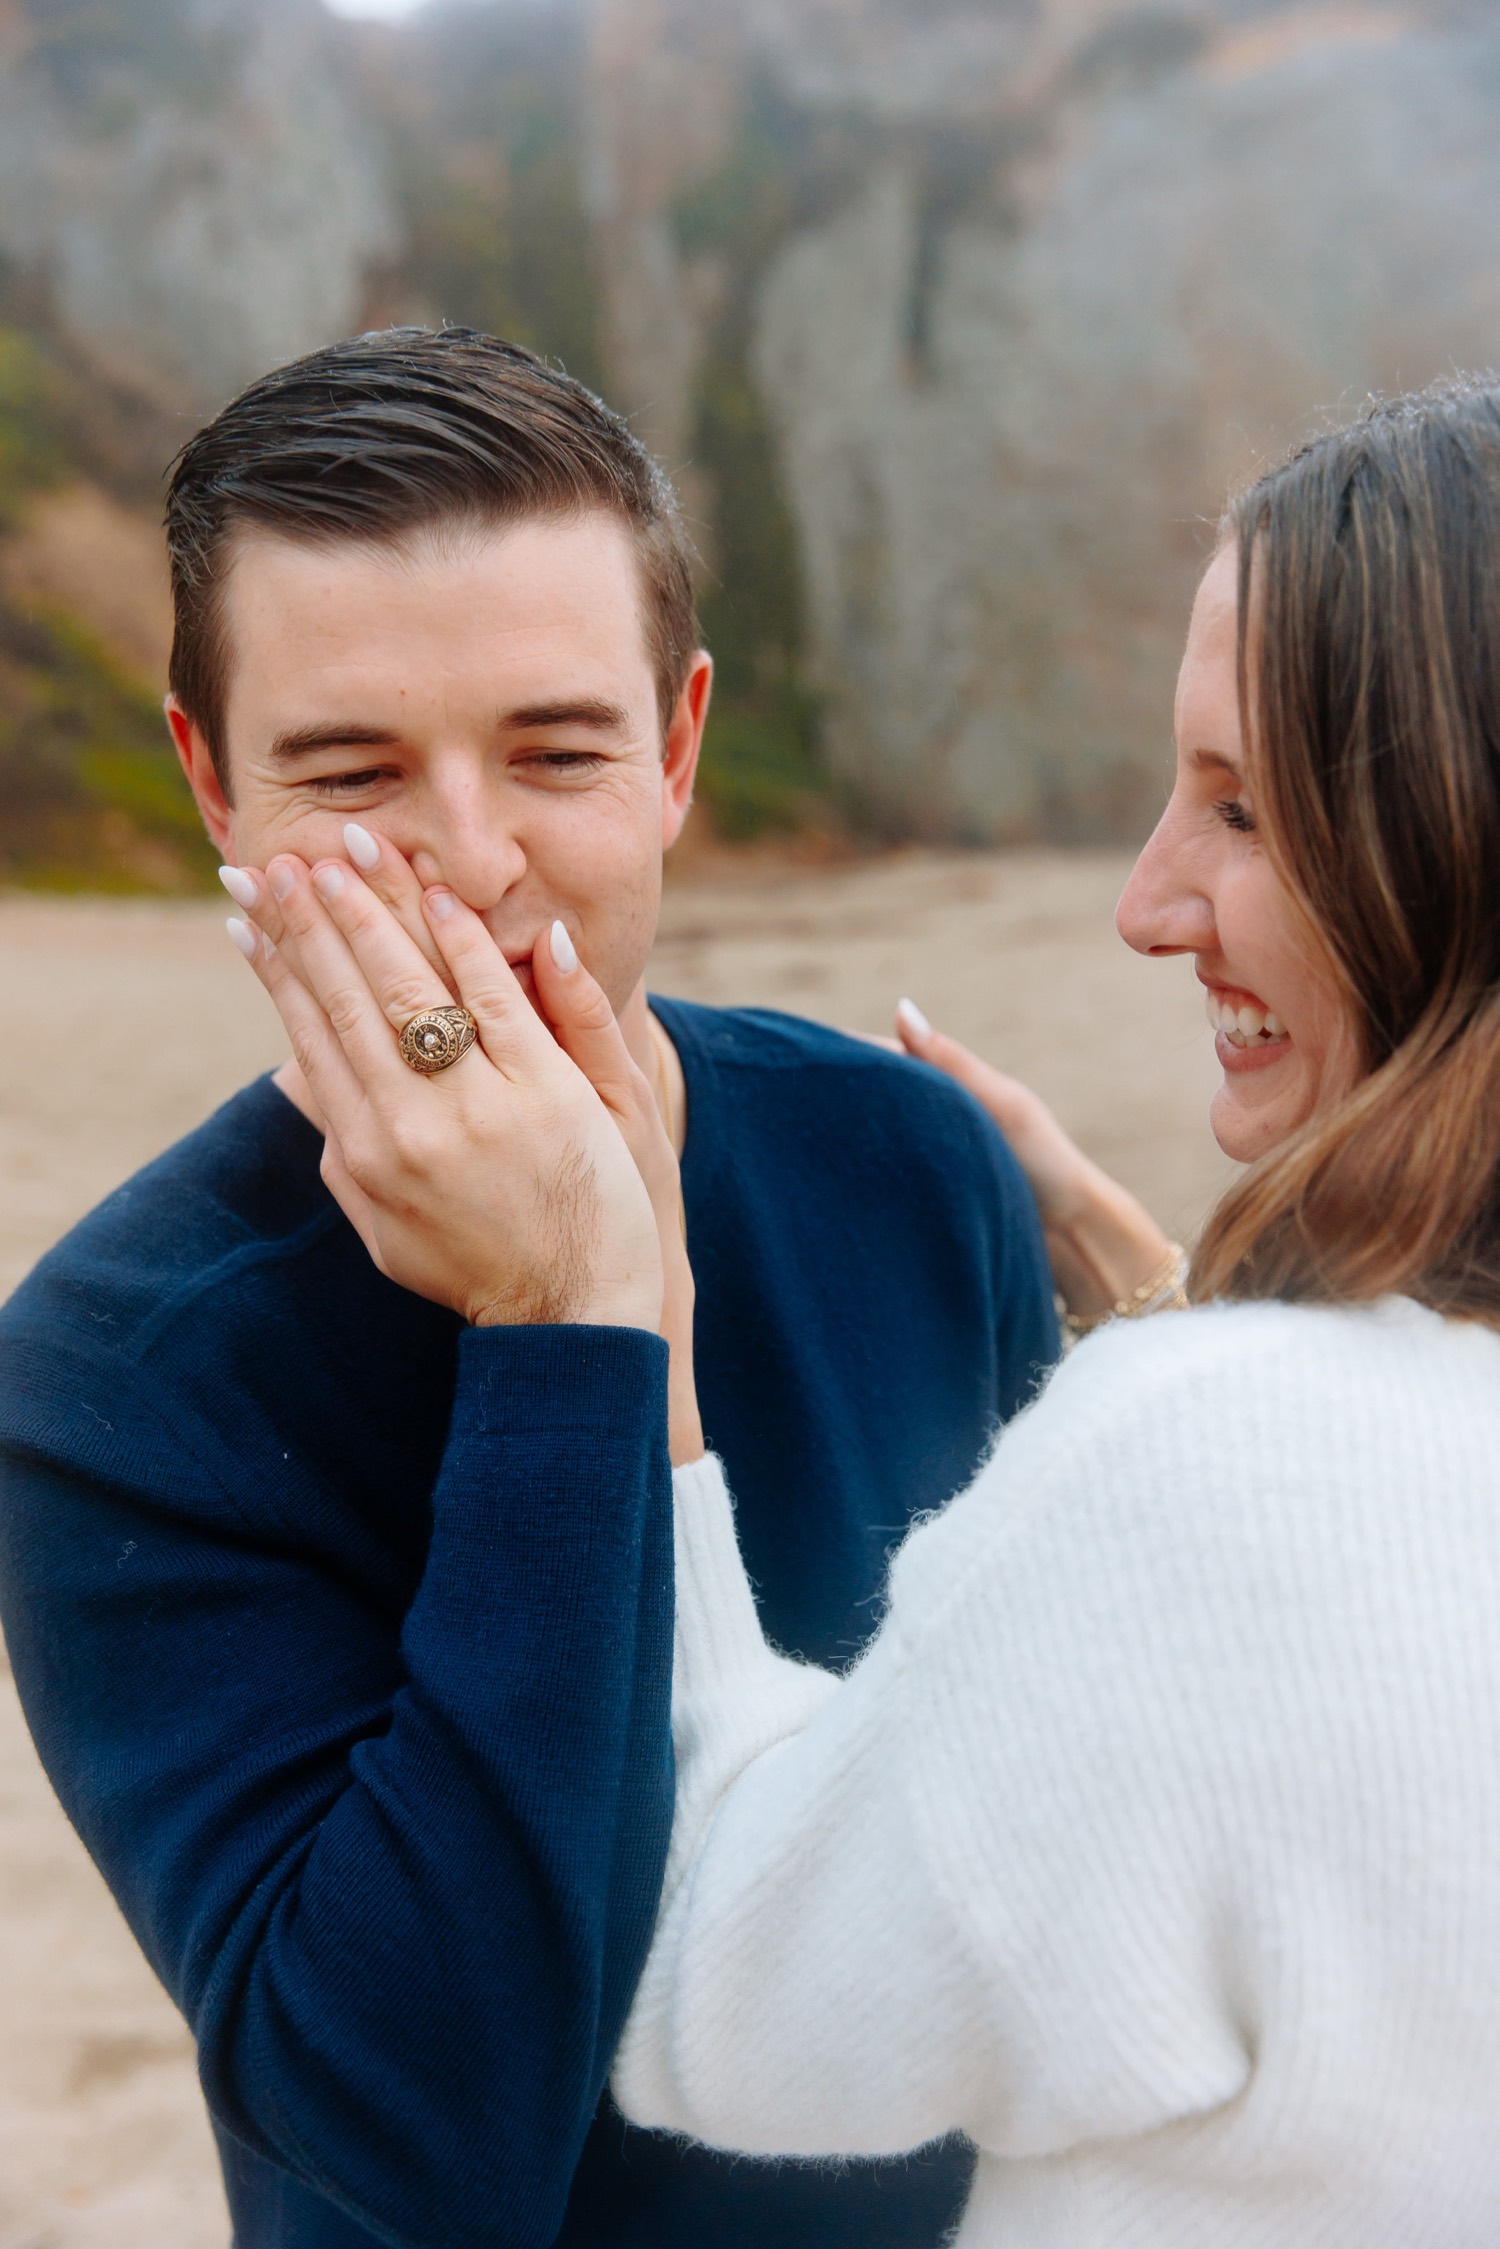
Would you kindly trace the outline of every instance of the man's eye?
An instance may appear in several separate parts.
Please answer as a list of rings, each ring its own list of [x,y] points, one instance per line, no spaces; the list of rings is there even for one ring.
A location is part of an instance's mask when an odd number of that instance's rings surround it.
[[[579,774],[591,772],[606,762],[598,753],[569,751],[538,751],[530,754],[523,762],[533,767],[558,773]]]
[[[315,793],[334,795],[341,793],[363,793],[390,777],[389,770],[381,768],[368,768],[346,773],[338,773],[316,777],[306,785]]]
[[[1255,820],[1248,807],[1238,800],[1225,798],[1215,802],[1213,809],[1227,827],[1239,833],[1254,833],[1256,826]]]

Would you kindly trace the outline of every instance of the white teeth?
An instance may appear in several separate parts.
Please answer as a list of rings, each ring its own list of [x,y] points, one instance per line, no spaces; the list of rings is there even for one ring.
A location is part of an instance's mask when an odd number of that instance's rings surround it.
[[[1205,989],[1206,1013],[1210,1026],[1237,1046],[1243,1047],[1265,1040],[1276,1040],[1286,1036],[1285,1027],[1275,1014],[1252,1001],[1235,1003],[1212,990]]]

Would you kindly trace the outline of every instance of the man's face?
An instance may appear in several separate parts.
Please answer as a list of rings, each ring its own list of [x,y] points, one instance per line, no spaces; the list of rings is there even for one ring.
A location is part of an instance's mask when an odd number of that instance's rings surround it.
[[[217,791],[201,738],[174,712],[173,729],[214,839],[232,864],[262,868],[279,852],[347,860],[341,830],[351,820],[390,839],[425,883],[446,882],[479,913],[524,979],[535,939],[559,917],[618,1009],[638,987],[657,924],[663,850],[677,838],[689,803],[712,667],[700,656],[664,741],[642,617],[638,564],[628,527],[602,511],[487,530],[437,530],[394,543],[304,543],[251,531],[237,544],[225,587],[231,661],[225,732],[232,804]]]

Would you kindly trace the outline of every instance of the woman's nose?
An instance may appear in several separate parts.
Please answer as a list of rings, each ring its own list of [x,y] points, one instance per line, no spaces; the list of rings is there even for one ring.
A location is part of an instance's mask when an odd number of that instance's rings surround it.
[[[1198,878],[1171,805],[1138,858],[1116,908],[1117,932],[1128,945],[1142,954],[1161,956],[1212,951],[1215,943],[1215,920],[1211,900]]]

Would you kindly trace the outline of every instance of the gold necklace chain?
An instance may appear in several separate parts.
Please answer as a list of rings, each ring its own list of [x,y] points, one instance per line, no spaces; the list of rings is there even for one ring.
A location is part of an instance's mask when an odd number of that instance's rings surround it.
[[[653,1013],[648,1008],[647,1021],[655,1052],[658,1100],[673,1148],[680,1157],[684,1149],[686,1124],[685,1099],[680,1062],[665,1030]]]
[[[655,1052],[659,1092],[658,1100],[672,1145],[680,1160],[685,1146],[686,1116],[685,1084],[680,1062],[665,1030],[648,1008],[647,1020]],[[687,1238],[687,1218],[685,1200],[679,1179],[679,1220],[684,1243]]]

